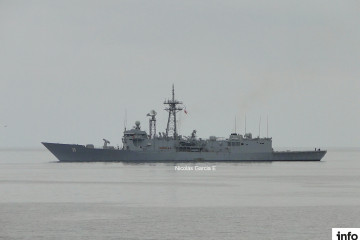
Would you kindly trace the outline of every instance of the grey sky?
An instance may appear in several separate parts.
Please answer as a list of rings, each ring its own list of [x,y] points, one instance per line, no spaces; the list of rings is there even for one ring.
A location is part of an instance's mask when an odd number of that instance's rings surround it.
[[[189,135],[194,128],[200,137],[215,135],[225,137],[234,130],[234,117],[237,116],[238,131],[243,133],[245,112],[247,116],[247,129],[258,135],[259,116],[262,116],[262,136],[266,135],[266,116],[269,115],[269,135],[273,137],[274,146],[292,146],[307,147],[330,146],[358,147],[360,142],[359,82],[360,76],[360,2],[355,0],[333,1],[293,1],[289,0],[269,1],[0,1],[0,124],[7,124],[6,128],[0,128],[0,147],[40,147],[41,140],[68,143],[94,143],[100,146],[102,138],[108,138],[114,145],[121,142],[125,108],[128,116],[128,127],[132,127],[134,120],[140,120],[144,129],[148,130],[146,113],[154,108],[158,113],[158,131],[164,131],[166,118],[162,103],[170,95],[171,85],[175,84],[177,97],[185,103],[189,114],[180,116],[180,134]]]

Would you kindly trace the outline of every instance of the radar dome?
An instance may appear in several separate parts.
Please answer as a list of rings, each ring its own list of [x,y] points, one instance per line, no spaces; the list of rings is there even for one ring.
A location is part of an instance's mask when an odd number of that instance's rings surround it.
[[[140,125],[140,121],[136,121],[135,124],[138,128]]]

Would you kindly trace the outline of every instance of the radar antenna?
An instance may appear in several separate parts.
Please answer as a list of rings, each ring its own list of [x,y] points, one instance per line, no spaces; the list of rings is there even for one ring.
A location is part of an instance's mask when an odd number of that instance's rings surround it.
[[[173,84],[172,86],[172,99],[171,99],[164,101],[164,105],[165,104],[169,106],[164,109],[169,113],[166,131],[166,137],[170,137],[171,136],[175,139],[177,138],[178,134],[177,135],[176,118],[176,113],[179,111],[183,110],[183,107],[177,106],[178,105],[183,104],[182,102],[175,99],[174,86]]]
[[[150,139],[155,138],[156,136],[156,119],[155,117],[157,114],[155,110],[151,110],[146,116],[147,116],[151,117],[149,119],[149,135]]]

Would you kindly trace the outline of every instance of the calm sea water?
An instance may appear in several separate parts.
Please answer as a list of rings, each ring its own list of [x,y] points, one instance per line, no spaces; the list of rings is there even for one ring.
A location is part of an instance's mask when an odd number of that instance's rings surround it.
[[[299,162],[188,164],[183,163],[177,165],[190,167],[201,166],[216,167],[216,171],[175,171],[175,164],[71,163],[59,163],[51,154],[45,151],[0,151],[0,239],[157,239],[305,239],[331,239],[331,227],[360,227],[360,151],[329,151],[322,162]]]

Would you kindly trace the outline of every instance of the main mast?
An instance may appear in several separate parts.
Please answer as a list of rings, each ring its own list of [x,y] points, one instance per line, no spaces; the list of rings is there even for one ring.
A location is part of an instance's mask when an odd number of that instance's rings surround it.
[[[169,113],[166,131],[166,136],[168,137],[172,136],[175,140],[176,139],[178,135],[177,133],[176,114],[179,111],[183,110],[183,108],[176,105],[182,104],[182,102],[175,99],[174,86],[173,84],[172,89],[172,99],[164,101],[164,104],[169,105],[164,109]]]

